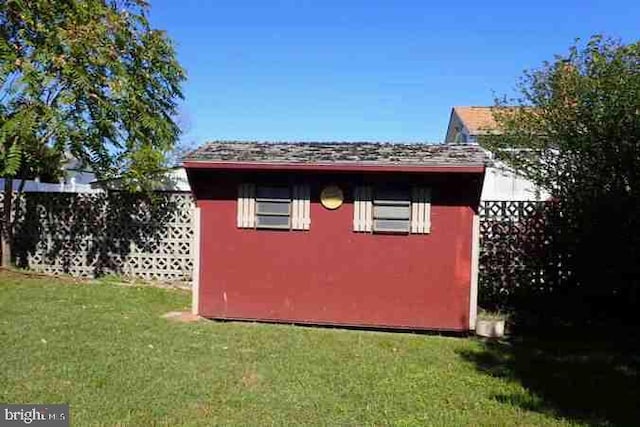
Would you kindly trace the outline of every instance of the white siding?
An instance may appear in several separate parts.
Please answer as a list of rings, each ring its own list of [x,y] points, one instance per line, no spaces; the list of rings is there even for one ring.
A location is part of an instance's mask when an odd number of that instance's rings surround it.
[[[499,201],[532,201],[545,200],[549,198],[549,194],[544,189],[538,189],[532,182],[511,170],[506,167],[497,166],[499,167],[488,167],[486,168],[481,200],[486,201],[494,200]]]

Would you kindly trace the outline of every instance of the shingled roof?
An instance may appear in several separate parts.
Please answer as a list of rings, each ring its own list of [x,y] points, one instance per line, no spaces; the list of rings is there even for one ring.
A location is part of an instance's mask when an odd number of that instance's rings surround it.
[[[318,165],[327,164],[399,166],[483,166],[487,160],[484,150],[477,146],[444,144],[415,144],[359,142],[306,142],[284,143],[254,142],[234,142],[216,141],[208,143],[186,155],[183,160],[185,163],[192,162],[283,164],[311,164]]]
[[[496,130],[498,126],[493,115],[493,109],[496,107],[472,106],[458,106],[453,108],[453,110],[458,116],[471,135],[485,134]]]

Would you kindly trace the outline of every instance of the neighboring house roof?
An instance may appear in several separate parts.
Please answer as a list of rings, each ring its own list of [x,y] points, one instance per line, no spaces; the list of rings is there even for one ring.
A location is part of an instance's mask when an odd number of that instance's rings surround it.
[[[459,106],[452,109],[458,116],[471,135],[477,135],[486,133],[491,130],[495,130],[497,126],[496,122],[493,116],[493,107],[473,106]]]
[[[459,142],[468,142],[466,141],[458,141],[459,135],[474,136],[486,134],[497,130],[498,126],[493,116],[493,112],[496,107],[482,106],[457,106],[452,108],[445,138],[446,143]]]
[[[251,142],[234,142],[216,141],[208,143],[186,155],[184,161],[187,167],[195,162],[218,163],[308,165],[383,166],[484,166],[487,159],[484,150],[476,146],[432,144],[415,144],[359,142],[307,142],[285,143]]]

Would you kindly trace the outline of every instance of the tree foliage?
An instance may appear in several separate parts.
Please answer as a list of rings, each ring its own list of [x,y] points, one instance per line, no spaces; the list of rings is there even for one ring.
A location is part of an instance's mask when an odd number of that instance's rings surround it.
[[[186,75],[177,61],[172,44],[164,32],[152,28],[147,17],[149,4],[142,0],[7,0],[0,3],[0,151],[0,171],[3,176],[19,176],[20,171],[37,175],[52,164],[48,160],[65,153],[71,154],[104,178],[122,174],[138,187],[144,183],[144,178],[162,167],[165,154],[171,150],[180,133],[175,121],[176,99],[181,97],[180,85]]]
[[[164,32],[152,28],[147,17],[149,6],[145,0],[5,0],[0,3],[0,174],[5,180],[2,223],[2,265],[11,263],[12,226],[12,179],[59,174],[61,160],[71,155],[102,178],[118,177],[131,189],[147,189],[155,175],[162,171],[168,154],[179,137],[179,128],[174,121],[177,99],[181,97],[180,85],[186,76],[177,61],[172,44]]]
[[[548,241],[549,268],[557,270],[555,282],[544,285],[555,287],[555,297],[563,296],[588,309],[591,315],[629,314],[637,308],[640,277],[640,138],[640,43],[627,44],[597,36],[585,44],[572,47],[567,54],[526,73],[519,84],[520,98],[498,100],[494,114],[501,133],[485,136],[480,142],[498,157],[510,163],[539,185],[549,190],[557,210],[548,226]]]
[[[523,108],[496,108],[494,113],[502,130],[501,134],[487,137],[482,142],[497,155],[518,167],[539,184],[551,190],[557,197],[572,187],[573,178],[598,185],[592,191],[608,191],[615,188],[625,189],[636,183],[633,190],[638,191],[638,142],[640,138],[640,43],[626,45],[599,37],[595,37],[583,48],[574,45],[567,56],[559,56],[539,69],[527,72],[519,85],[521,97],[517,99],[499,100],[496,107],[504,107],[511,103]]]

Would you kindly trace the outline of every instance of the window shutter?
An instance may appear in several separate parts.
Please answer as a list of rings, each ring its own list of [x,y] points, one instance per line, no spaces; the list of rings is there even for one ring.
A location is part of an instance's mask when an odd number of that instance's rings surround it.
[[[297,230],[309,230],[310,226],[310,190],[308,185],[295,185],[293,188],[292,215],[292,229]]]
[[[255,185],[251,184],[240,184],[238,188],[237,211],[237,228],[255,228]]]
[[[373,208],[372,203],[372,189],[368,186],[356,186],[354,190],[354,216],[353,220],[354,226],[354,231],[359,232],[372,232],[372,212]]]
[[[423,187],[414,187],[412,190],[412,198],[411,233],[418,234],[426,234],[430,233],[430,189]]]
[[[292,196],[291,213],[291,227],[293,230],[297,230],[301,229],[301,223],[300,210],[301,212],[300,203],[300,186],[295,185],[297,186],[293,186]]]

